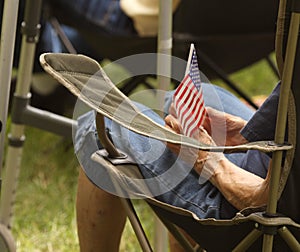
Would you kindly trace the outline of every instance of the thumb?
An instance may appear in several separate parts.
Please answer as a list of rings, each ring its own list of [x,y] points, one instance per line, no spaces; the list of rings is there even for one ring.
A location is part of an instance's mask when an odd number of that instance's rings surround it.
[[[173,116],[171,115],[169,115],[165,117],[165,119],[166,127],[170,129],[179,134],[182,133],[182,128],[178,120]]]

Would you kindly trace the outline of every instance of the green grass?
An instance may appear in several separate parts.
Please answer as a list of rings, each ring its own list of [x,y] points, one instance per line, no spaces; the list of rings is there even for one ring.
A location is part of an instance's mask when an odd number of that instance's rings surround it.
[[[262,60],[255,63],[249,67],[241,70],[231,75],[230,78],[241,90],[251,97],[256,96],[264,95],[265,96],[269,94],[277,83],[278,79],[277,77],[270,68],[266,60]],[[222,81],[216,80],[215,83],[222,86],[226,87]],[[271,59],[274,60],[274,55],[272,55]]]
[[[17,244],[18,252],[38,251],[73,252],[79,251],[76,229],[75,204],[78,169],[78,163],[73,151],[72,142],[63,138],[41,130],[27,127],[25,132],[26,136],[22,164],[17,192],[17,196],[14,209],[14,217],[12,225],[12,230]],[[232,80],[236,81],[245,92],[252,96],[261,95],[268,95],[278,80],[267,67],[265,62],[260,62],[231,76]],[[130,225],[127,224],[121,244],[121,251],[141,251]],[[153,217],[150,213],[149,209],[145,204],[140,202],[135,202],[143,222],[144,226],[152,241],[153,239]],[[213,82],[223,85],[221,81],[217,80]]]
[[[17,241],[18,251],[78,251],[78,245],[76,232],[75,213],[74,205],[78,171],[78,166],[77,161],[73,153],[72,143],[58,136],[37,129],[27,128],[26,133],[27,138],[24,148],[23,160],[20,175],[13,225],[13,231]]]
[[[17,197],[14,208],[14,218],[12,229],[17,244],[18,252],[38,251],[73,252],[79,251],[76,228],[75,204],[78,169],[78,163],[76,158],[73,153],[73,147],[70,141],[39,129],[27,128],[25,133],[27,137],[26,143],[24,149],[22,165],[17,193]],[[132,229],[127,223],[121,245],[121,251],[140,251]],[[148,235],[152,237],[151,226],[153,217],[149,213],[149,209],[147,205],[140,202],[136,202],[137,209],[141,218],[147,218],[145,225]]]

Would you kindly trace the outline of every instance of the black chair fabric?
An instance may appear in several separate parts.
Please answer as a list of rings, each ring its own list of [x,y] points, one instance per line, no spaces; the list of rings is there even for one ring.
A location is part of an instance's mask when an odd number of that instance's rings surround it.
[[[267,56],[274,51],[274,45],[276,17],[278,2],[273,0],[267,0],[262,2],[257,0],[253,1],[242,2],[235,0],[225,2],[220,0],[207,1],[191,0],[187,1],[183,0],[174,14],[173,23],[173,39],[174,43],[173,50],[173,55],[185,59],[187,58],[190,43],[195,43],[197,49],[205,54],[227,73],[231,73],[251,64]],[[75,13],[63,8],[59,1],[55,0],[48,1],[53,9],[53,14],[57,17],[60,22],[76,28],[80,31],[93,48],[96,54],[109,59],[114,60],[134,54],[141,53],[156,52],[157,48],[157,37],[144,37],[142,38],[137,35],[127,36],[117,36],[108,33],[98,26],[86,20],[84,16],[78,17]],[[202,59],[199,57],[202,71],[206,73],[208,77],[215,77],[215,75]]]

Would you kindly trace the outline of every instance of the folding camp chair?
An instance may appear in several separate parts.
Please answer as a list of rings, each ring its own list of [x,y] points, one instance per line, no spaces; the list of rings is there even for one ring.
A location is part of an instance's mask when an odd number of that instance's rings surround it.
[[[234,147],[236,149],[249,149],[255,148],[265,151],[274,151],[270,196],[265,211],[247,209],[240,212],[231,220],[199,219],[192,213],[183,209],[178,209],[149,197],[145,198],[155,212],[188,251],[194,250],[180,234],[176,226],[183,229],[202,247],[209,251],[244,251],[248,249],[255,251],[261,248],[265,251],[272,251],[273,246],[276,251],[286,251],[290,249],[294,251],[299,251],[300,227],[299,204],[297,182],[299,178],[299,166],[296,157],[299,150],[297,143],[299,139],[295,126],[296,120],[299,116],[299,103],[296,99],[299,95],[299,75],[296,74],[300,64],[299,45],[298,37],[300,20],[300,8],[299,1],[281,1],[278,19],[276,47],[282,82],[278,113],[278,118],[276,134],[273,145],[260,143]],[[107,78],[103,76],[97,63],[83,56],[47,54],[41,57],[42,64],[45,69],[86,103],[98,112],[97,123],[99,135],[108,155],[100,152],[94,154],[93,158],[103,165],[109,171],[118,190],[124,191],[123,186],[127,184],[127,179],[140,176],[137,169],[127,169],[128,165],[124,159],[120,159],[120,153],[111,144],[104,132],[103,115],[116,121],[126,127],[130,127],[124,121],[122,116],[116,118],[114,114],[110,109],[121,103],[125,107],[123,112],[128,113],[136,119],[130,128],[139,133],[161,140],[179,143],[197,148],[210,150],[216,147],[206,146],[194,142],[190,139],[183,137],[182,141],[177,135],[168,131],[164,131],[166,138],[152,134],[156,126],[132,107],[130,103],[124,103],[127,99],[117,91]],[[146,252],[151,250],[129,201],[125,198],[123,201],[140,239],[143,248]],[[125,195],[139,197],[140,193],[144,194],[147,188],[138,182],[130,184],[132,188],[126,187]],[[83,94],[84,83],[94,75],[95,90],[87,94]],[[97,100],[107,84],[110,84],[107,102],[98,107]],[[284,140],[287,112],[289,117],[289,141],[293,147],[284,144]],[[287,151],[283,169],[281,169],[282,150]],[[289,26],[288,36],[285,32]],[[115,100],[116,104],[108,103]],[[229,233],[233,239],[228,238]],[[217,243],[213,240],[223,241]],[[227,239],[222,239],[225,234]],[[136,176],[132,171],[136,172]]]
[[[119,92],[105,75],[96,62],[84,56],[48,54],[42,55],[41,60],[44,69],[52,75],[83,101],[98,112],[96,121],[100,139],[106,150],[95,152],[92,158],[108,169],[117,191],[127,196],[144,197],[157,215],[187,251],[194,251],[202,247],[208,251],[243,251],[247,250],[256,251],[260,250],[267,251],[300,251],[300,220],[299,209],[300,205],[297,182],[299,178],[299,166],[297,158],[299,151],[298,145],[299,137],[297,133],[296,124],[299,113],[299,80],[300,54],[300,43],[298,39],[300,19],[300,1],[281,1],[278,19],[276,47],[277,51],[279,70],[282,82],[281,87],[276,134],[274,142],[260,142],[232,147],[219,147],[207,146],[159,127],[146,117],[139,113],[126,97]],[[186,210],[174,207],[147,196],[147,186],[135,178],[141,178],[138,169],[114,148],[105,133],[103,115],[138,133],[164,141],[181,144],[199,149],[219,151],[225,149],[233,151],[238,150],[257,149],[262,151],[273,152],[273,165],[272,169],[269,200],[266,208],[254,209],[245,209],[236,214],[234,218],[227,220],[199,219],[193,213]],[[151,251],[151,248],[142,230],[135,213],[129,200],[121,197],[130,218],[136,231],[144,251]],[[184,229],[201,247],[192,248],[180,233],[177,227]],[[285,128],[287,119],[288,114],[288,144],[284,143]],[[84,84],[89,81],[94,89],[84,90]],[[135,118],[129,125],[123,117]],[[286,152],[283,168],[281,168],[283,150]],[[89,178],[97,185],[97,181],[86,171]],[[164,132],[164,136],[155,134],[156,130]],[[120,110],[118,114],[114,113],[116,108]],[[100,107],[98,99],[103,99]]]

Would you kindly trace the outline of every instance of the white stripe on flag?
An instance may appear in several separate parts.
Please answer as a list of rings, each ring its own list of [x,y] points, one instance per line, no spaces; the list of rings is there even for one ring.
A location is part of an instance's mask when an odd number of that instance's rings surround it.
[[[174,105],[177,115],[177,117],[183,129],[183,133],[188,136],[192,136],[195,130],[200,127],[203,122],[206,112],[202,91],[200,75],[198,67],[196,52],[193,44],[191,44],[190,52],[188,60],[186,72],[186,76],[177,88],[174,94],[173,99]]]

